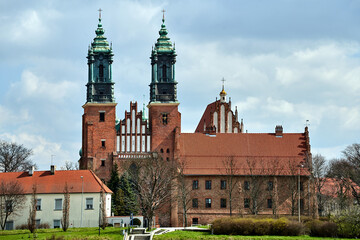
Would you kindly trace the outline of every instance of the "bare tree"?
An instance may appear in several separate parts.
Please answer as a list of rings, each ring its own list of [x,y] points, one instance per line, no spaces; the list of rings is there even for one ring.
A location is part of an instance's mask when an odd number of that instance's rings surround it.
[[[36,216],[37,208],[36,210],[37,198],[37,188],[35,184],[34,184],[32,188],[32,193],[30,205],[29,212],[28,224],[28,228],[31,233],[34,233],[36,229]]]
[[[293,159],[289,159],[288,162],[288,169],[289,177],[286,178],[285,184],[286,184],[288,189],[288,193],[290,193],[290,205],[291,215],[293,216],[295,215],[297,211],[299,195],[298,186],[299,171],[300,167],[297,162],[292,160]]]
[[[351,171],[349,173],[349,178],[356,184],[352,184],[348,183],[352,191],[352,195],[356,198],[358,206],[359,204],[360,206],[360,192],[358,187],[356,186],[360,186],[360,144],[355,143],[347,147],[346,148],[342,153],[347,161],[348,161],[351,167]]]
[[[22,145],[19,145],[15,143],[11,143],[3,141],[0,141],[0,171],[5,172],[10,172],[25,171],[34,166],[34,164],[30,158],[32,154],[33,154],[31,149],[28,149]]]
[[[8,217],[12,215],[16,215],[18,211],[22,209],[25,201],[25,197],[23,188],[19,182],[15,181],[2,181],[0,184],[0,225],[3,231],[5,227]]]
[[[325,200],[326,202],[327,197],[322,194],[322,190],[325,183],[326,183],[326,179],[325,176],[328,170],[327,171],[327,167],[328,169],[325,158],[322,155],[318,154],[312,158],[312,176],[314,183],[316,191],[317,200],[318,208],[318,212],[320,216],[323,216],[324,210]]]
[[[138,196],[140,208],[144,217],[148,220],[149,224],[148,228],[150,229],[152,225],[153,219],[155,215],[155,211],[162,207],[166,203],[170,201],[172,192],[172,183],[176,176],[175,171],[174,165],[172,161],[164,161],[157,153],[153,153],[151,157],[141,160],[134,161],[131,165],[136,167],[131,172],[134,183],[135,189]]]
[[[267,178],[264,176],[266,172],[261,163],[260,159],[251,158],[247,158],[246,161],[249,173],[248,178],[249,176],[249,188],[245,189],[247,193],[250,197],[250,209],[252,214],[257,215],[262,209],[263,204],[265,200],[264,187],[264,182],[265,184]]]
[[[103,185],[100,193],[101,203],[101,210],[100,217],[101,217],[100,221],[100,225],[103,230],[105,229],[108,224],[106,214],[106,195],[103,187]]]
[[[192,187],[191,185],[187,184],[186,179],[186,175],[185,177],[184,171],[186,167],[186,160],[184,159],[182,160],[178,160],[177,165],[177,179],[176,177],[177,185],[177,194],[179,202],[180,202],[183,213],[183,226],[187,228],[187,213],[190,208],[191,197]]]
[[[65,161],[65,165],[59,168],[62,170],[79,170],[79,168],[78,164],[73,162],[67,161]]]
[[[64,199],[62,212],[63,214],[61,221],[63,231],[65,231],[66,232],[69,226],[69,222],[70,204],[70,194],[67,182],[66,181],[65,185],[63,193],[64,193]]]
[[[236,202],[235,190],[237,185],[238,185],[239,180],[238,176],[239,172],[239,167],[238,169],[237,163],[233,156],[231,156],[223,160],[223,164],[225,171],[226,177],[225,175],[226,180],[226,184],[229,186],[224,186],[229,200],[229,213],[231,217],[232,215],[233,207],[233,203],[234,199]]]

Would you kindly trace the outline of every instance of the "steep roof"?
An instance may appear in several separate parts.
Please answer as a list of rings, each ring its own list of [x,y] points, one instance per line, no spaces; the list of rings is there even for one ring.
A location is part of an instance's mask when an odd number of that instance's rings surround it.
[[[218,100],[214,102],[209,104],[208,105],[205,110],[201,118],[195,131],[196,132],[203,132],[204,124],[204,122],[206,126],[210,126],[211,120],[211,112],[214,112],[216,109],[216,102],[221,102]]]
[[[222,133],[224,134],[209,135],[198,133],[185,133],[180,135],[179,141],[180,157],[186,164],[185,174],[194,175],[212,175],[225,174],[226,170],[224,166],[225,159],[233,158],[236,163],[238,175],[260,174],[263,175],[296,175],[301,171],[302,176],[309,173],[304,169],[300,169],[301,162],[306,163],[306,139],[304,133],[285,133],[281,137],[277,137],[272,133],[260,133],[232,134]]]
[[[102,187],[106,193],[113,193],[92,171],[88,170],[57,170],[53,176],[50,171],[34,171],[32,176],[27,172],[14,172],[0,173],[0,182],[4,181],[5,182],[17,181],[21,184],[24,189],[25,194],[32,194],[32,188],[34,184],[37,186],[37,193],[39,194],[46,193],[44,194],[55,193],[63,193],[66,182],[70,193],[82,193],[82,183],[83,185],[83,193],[93,193],[100,192]],[[81,176],[83,176],[83,184],[82,181]]]

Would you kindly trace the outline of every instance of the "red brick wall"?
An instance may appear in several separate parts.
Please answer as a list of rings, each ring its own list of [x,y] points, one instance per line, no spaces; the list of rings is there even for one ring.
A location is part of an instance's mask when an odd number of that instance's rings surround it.
[[[109,179],[112,165],[112,154],[116,149],[116,133],[115,129],[116,103],[88,103],[83,106],[84,110],[83,119],[83,126],[82,147],[83,155],[80,162],[80,167],[83,169],[90,169],[94,171],[99,178],[107,180]],[[100,119],[100,111],[105,111],[105,121],[101,122]],[[105,139],[105,147],[102,147],[101,139]],[[101,160],[105,159],[105,166],[101,166]]]

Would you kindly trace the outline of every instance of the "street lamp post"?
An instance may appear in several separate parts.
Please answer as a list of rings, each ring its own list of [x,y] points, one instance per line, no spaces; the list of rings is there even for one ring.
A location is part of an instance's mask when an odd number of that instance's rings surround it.
[[[81,176],[82,184],[82,188],[81,203],[81,216],[80,227],[82,227],[82,223],[83,213],[83,187],[84,181],[83,176]]]
[[[303,166],[305,165],[301,164],[299,166],[298,182],[298,220],[300,224],[301,220],[301,203],[300,205],[301,201],[301,191],[300,187],[301,183],[300,178],[301,172],[301,168],[305,167]]]

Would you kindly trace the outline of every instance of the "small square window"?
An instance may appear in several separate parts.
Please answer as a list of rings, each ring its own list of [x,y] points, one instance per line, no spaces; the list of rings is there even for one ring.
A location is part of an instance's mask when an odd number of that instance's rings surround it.
[[[93,198],[86,198],[86,209],[93,209]]]
[[[6,221],[5,226],[5,230],[14,230],[14,221]]]
[[[60,223],[61,225],[60,220],[54,220],[53,223],[53,227],[56,228],[60,228],[61,227]]]
[[[226,199],[222,198],[220,202],[220,207],[222,208],[226,208]]]
[[[272,199],[267,199],[267,208],[272,208]]]
[[[101,166],[105,166],[105,160],[103,158],[101,161]]]
[[[35,222],[36,228],[39,228],[39,226],[41,222],[41,220],[40,219],[36,219]]]
[[[62,210],[62,199],[55,199],[55,210]]]
[[[199,199],[195,198],[193,199],[192,200],[192,207],[194,208],[198,208],[198,200]]]
[[[244,189],[246,190],[250,190],[250,182],[249,181],[245,181],[244,184]]]
[[[205,183],[205,189],[210,190],[211,188],[211,180],[206,180]]]
[[[198,180],[193,180],[193,184],[192,188],[193,190],[198,189]]]
[[[100,112],[99,115],[99,120],[100,122],[104,122],[105,120],[105,112]]]
[[[250,208],[250,199],[248,198],[244,198],[244,208]]]
[[[206,198],[205,201],[205,207],[207,208],[211,208],[211,199],[210,198]]]
[[[221,180],[221,189],[226,189],[226,180]]]
[[[198,225],[199,223],[198,218],[192,218],[192,224],[194,225]]]
[[[105,143],[106,141],[105,140],[101,140],[101,145],[104,149],[105,147]]]
[[[36,199],[36,210],[39,211],[41,210],[41,199]]]

